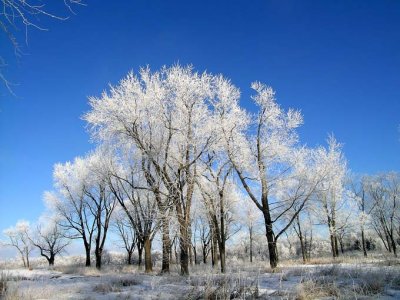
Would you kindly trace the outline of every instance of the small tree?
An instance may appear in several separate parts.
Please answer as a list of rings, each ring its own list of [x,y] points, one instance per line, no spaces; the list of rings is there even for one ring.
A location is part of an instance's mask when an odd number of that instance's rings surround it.
[[[30,269],[30,263],[29,256],[34,248],[29,237],[30,231],[29,233],[30,227],[29,222],[23,220],[16,222],[16,225],[7,229],[3,233],[8,238],[8,242],[5,242],[5,245],[11,246],[16,248],[20,255],[23,262],[23,266]]]
[[[58,223],[51,220],[49,225],[38,224],[33,238],[30,238],[31,243],[40,250],[40,255],[46,258],[50,266],[54,265],[56,255],[62,253],[69,244],[69,241],[65,239],[65,233]]]
[[[113,226],[119,237],[121,242],[122,242],[123,246],[127,253],[127,262],[130,266],[132,263],[132,256],[138,242],[136,231],[126,214],[122,209],[117,209],[114,215],[113,222]]]

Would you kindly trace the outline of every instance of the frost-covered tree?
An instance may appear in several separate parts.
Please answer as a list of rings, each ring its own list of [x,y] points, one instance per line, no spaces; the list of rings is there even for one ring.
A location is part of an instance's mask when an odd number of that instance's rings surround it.
[[[338,228],[339,230],[338,218],[339,214],[343,211],[346,200],[346,193],[345,188],[347,172],[347,163],[343,154],[341,145],[331,136],[328,140],[328,149],[321,149],[318,153],[318,163],[327,168],[328,172],[322,183],[321,189],[316,197],[317,204],[319,209],[317,213],[320,217],[320,221],[328,226],[332,253],[333,257],[337,257],[339,253]]]
[[[91,208],[88,203],[85,191],[84,179],[87,173],[87,169],[83,158],[75,158],[74,162],[67,162],[64,164],[59,163],[54,166],[53,177],[56,192],[45,192],[44,196],[46,200],[53,208],[55,212],[59,217],[60,225],[68,232],[67,237],[71,239],[81,239],[84,246],[86,258],[85,266],[91,266],[91,249],[95,227],[95,220],[91,212]]]
[[[37,225],[30,238],[32,244],[39,249],[40,255],[44,257],[49,262],[49,266],[53,266],[55,261],[55,257],[59,254],[63,252],[70,243],[65,237],[65,233],[63,228],[59,224],[57,221],[51,218],[42,218]]]
[[[388,252],[392,252],[397,258],[396,227],[400,225],[395,221],[399,213],[400,181],[400,176],[396,173],[392,172],[371,177],[369,180],[368,192],[371,198],[373,208],[371,211],[372,225]]]
[[[117,208],[114,213],[113,220],[113,226],[115,231],[119,237],[120,243],[121,241],[123,247],[127,253],[127,262],[130,266],[132,263],[132,257],[138,241],[135,228],[132,225],[126,214],[122,208]]]
[[[200,74],[193,72],[191,67],[174,66],[170,68],[163,68],[157,72],[151,72],[148,68],[140,70],[139,77],[131,73],[116,86],[112,87],[109,93],[105,93],[99,98],[90,98],[90,104],[92,109],[83,117],[89,122],[94,137],[105,142],[121,145],[131,144],[146,160],[167,192],[168,203],[172,203],[179,225],[179,237],[181,270],[181,274],[188,274],[190,238],[189,234],[190,220],[190,213],[197,174],[197,165],[201,157],[205,156],[215,140],[215,124],[213,114],[215,105],[221,101],[214,84],[217,78],[206,73]],[[229,85],[228,81],[217,77],[223,80]]]
[[[312,215],[308,209],[303,209],[296,217],[293,223],[293,229],[299,241],[302,258],[304,263],[310,260],[313,240],[313,226]]]
[[[73,239],[82,239],[86,254],[86,266],[90,266],[90,254],[92,247],[92,243],[94,243],[94,251],[96,259],[96,267],[101,268],[101,259],[106,239],[112,213],[117,203],[114,195],[111,191],[108,185],[109,180],[108,165],[111,159],[103,149],[99,149],[82,158],[75,158],[74,162],[68,162],[64,164],[56,164],[53,173],[55,184],[58,194],[51,193],[47,193],[46,196],[52,204],[60,218],[60,224],[71,233],[69,237]]]
[[[85,157],[86,176],[82,178],[83,180],[83,187],[86,198],[86,202],[93,217],[95,226],[93,235],[95,248],[94,250],[96,262],[96,268],[100,269],[102,265],[102,257],[106,239],[110,225],[111,217],[117,203],[115,195],[111,190],[109,184],[111,175],[109,171],[109,166],[112,162],[113,158],[105,149],[99,148]]]
[[[226,242],[237,230],[234,225],[235,225],[236,213],[235,209],[239,201],[239,192],[233,182],[228,178],[230,170],[223,171],[218,167],[215,171],[208,165],[208,171],[203,173],[204,178],[198,180],[200,191],[205,212],[209,220],[210,226],[212,230],[212,237],[218,248],[221,272],[224,273],[226,269]]]
[[[242,221],[243,225],[247,228],[248,232],[248,236],[249,258],[251,264],[253,262],[254,250],[253,246],[255,237],[256,231],[261,220],[260,219],[261,215],[259,210],[253,205],[251,203],[247,204],[248,203],[244,204],[246,205],[244,213],[242,217]]]
[[[31,253],[34,249],[34,247],[31,242],[30,237],[30,224],[26,221],[22,220],[17,222],[15,226],[9,228],[3,231],[3,233],[7,238],[9,240],[4,243],[5,245],[15,247],[20,255],[23,263],[24,267],[30,268],[30,262],[29,257]]]
[[[367,257],[367,250],[365,234],[366,228],[370,220],[370,214],[373,207],[371,202],[368,198],[369,194],[368,193],[368,177],[364,176],[360,178],[355,177],[351,178],[350,187],[350,193],[349,195],[356,207],[358,211],[357,218],[357,222],[359,226],[361,234],[361,245],[363,252],[364,256]]]
[[[256,82],[251,87],[257,92],[253,99],[259,111],[249,126],[244,122],[237,119],[231,121],[235,125],[228,131],[224,130],[225,147],[231,162],[244,189],[250,198],[263,215],[269,252],[270,264],[273,269],[278,263],[277,240],[290,226],[298,214],[314,192],[323,176],[314,163],[314,152],[299,146],[296,128],[302,124],[302,117],[299,111],[290,109],[286,112],[276,103],[274,90],[266,85]],[[293,207],[297,207],[291,218],[284,220],[287,214]]]
[[[132,227],[135,231],[137,239],[137,246],[139,257],[139,266],[142,266],[142,254],[144,248],[145,254],[145,268],[146,272],[152,272],[151,249],[153,240],[159,223],[157,219],[157,206],[156,195],[161,196],[160,194],[154,193],[147,185],[146,180],[141,168],[142,163],[136,159],[131,160],[125,160],[112,167],[111,172],[112,176],[110,177],[109,184],[111,190],[118,202],[120,207],[125,213]]]

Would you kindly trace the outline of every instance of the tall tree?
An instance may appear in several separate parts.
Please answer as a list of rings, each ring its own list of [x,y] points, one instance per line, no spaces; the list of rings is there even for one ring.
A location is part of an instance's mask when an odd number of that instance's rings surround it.
[[[60,224],[68,233],[67,237],[71,239],[81,239],[84,246],[86,258],[85,264],[88,268],[91,264],[91,249],[95,228],[95,218],[90,209],[92,209],[87,200],[86,190],[84,180],[88,173],[87,165],[84,158],[76,157],[73,162],[67,162],[64,164],[59,163],[55,165],[53,175],[55,188],[57,192],[45,192],[45,197],[50,205],[54,208],[55,213],[59,215]]]
[[[132,144],[151,165],[152,169],[164,186],[167,193],[168,203],[172,203],[179,223],[179,235],[181,274],[189,274],[189,254],[190,238],[189,234],[190,220],[190,214],[197,173],[197,163],[208,151],[215,139],[215,128],[213,120],[213,108],[218,101],[218,97],[213,84],[216,78],[206,73],[200,74],[193,72],[191,67],[174,66],[170,68],[163,68],[159,71],[152,73],[148,68],[140,70],[139,77],[131,73],[116,86],[111,88],[110,94],[105,93],[99,98],[90,98],[91,111],[84,116],[92,129],[93,136],[101,140],[115,143],[121,145]]]
[[[87,197],[87,202],[90,211],[93,216],[95,226],[94,235],[95,248],[94,250],[96,262],[96,268],[100,269],[102,265],[102,257],[112,214],[116,206],[117,201],[108,184],[111,175],[109,171],[109,166],[112,162],[113,158],[105,149],[99,148],[86,157],[86,164],[87,171],[86,175],[83,179],[84,192]]]
[[[258,108],[258,114],[253,118],[254,122],[248,125],[236,119],[230,131],[224,130],[225,147],[231,162],[244,189],[255,205],[263,214],[271,267],[275,268],[278,263],[277,240],[290,226],[307,201],[311,198],[323,176],[313,162],[315,159],[314,152],[299,146],[296,128],[302,124],[302,117],[299,111],[290,109],[286,112],[276,103],[274,90],[266,85],[257,82],[252,84],[252,88],[256,91],[256,95],[252,97]],[[287,221],[283,223],[283,217],[294,207],[298,208]]]
[[[388,174],[383,174],[372,177],[369,181],[369,193],[373,204],[373,208],[371,212],[372,222],[373,227],[387,250],[392,253],[397,257],[396,228],[397,223],[396,220],[396,214],[399,214],[400,180],[400,176],[396,173],[386,173]]]
[[[350,183],[350,196],[355,204],[358,211],[358,223],[360,227],[361,237],[361,243],[364,257],[367,257],[367,250],[365,234],[366,228],[370,214],[371,210],[373,206],[367,204],[372,204],[367,200],[368,194],[368,178],[364,176],[360,178],[352,177]]]
[[[347,172],[347,163],[343,154],[341,145],[337,142],[333,136],[330,136],[328,140],[328,149],[322,149],[318,154],[319,164],[326,166],[328,173],[323,182],[322,187],[317,196],[317,201],[323,213],[321,216],[321,221],[328,226],[331,246],[332,255],[334,258],[339,256],[338,225],[338,216],[343,209],[346,201],[345,192],[345,187]]]

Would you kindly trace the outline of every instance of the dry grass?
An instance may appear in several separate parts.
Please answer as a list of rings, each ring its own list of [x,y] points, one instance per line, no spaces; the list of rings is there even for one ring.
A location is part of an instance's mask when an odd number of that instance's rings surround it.
[[[296,289],[296,300],[304,300],[315,299],[323,297],[331,297],[338,298],[340,295],[340,290],[337,286],[335,282],[330,281],[323,277],[323,278],[318,280],[315,278],[311,278],[304,281],[299,284]]]
[[[120,291],[122,288],[141,284],[141,281],[138,280],[127,276],[116,279],[112,279],[111,281],[105,281],[98,284],[93,288],[94,291],[98,290],[99,292],[103,287],[105,290],[109,289],[115,291]],[[110,286],[109,288],[106,286]]]
[[[185,296],[185,299],[207,299],[211,300],[216,299],[254,299],[258,298],[259,294],[258,281],[258,277],[250,281],[240,277],[230,274],[228,275],[211,276],[192,284],[195,285],[190,294]]]
[[[387,270],[379,268],[369,268],[358,266],[350,268],[334,265],[327,267],[320,267],[312,272],[304,273],[299,284],[296,289],[295,298],[300,300],[315,299],[326,297],[332,297],[335,299],[356,299],[362,297],[371,297],[375,298],[385,293],[386,286],[389,286],[395,289],[400,289],[400,270],[396,269]]]

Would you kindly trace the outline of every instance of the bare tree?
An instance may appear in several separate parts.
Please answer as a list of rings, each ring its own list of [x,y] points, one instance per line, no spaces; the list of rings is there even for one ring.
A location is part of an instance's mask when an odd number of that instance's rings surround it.
[[[367,205],[372,201],[368,201],[367,197],[369,196],[368,191],[368,178],[364,176],[361,178],[357,178],[353,177],[350,181],[350,185],[351,193],[350,195],[355,203],[358,210],[358,222],[360,227],[361,235],[361,241],[363,253],[366,258],[367,256],[367,251],[365,233],[365,229],[367,221],[373,207],[372,205]]]
[[[53,175],[55,183],[55,187],[59,193],[51,192],[45,192],[45,197],[47,201],[54,209],[55,213],[60,216],[59,223],[66,231],[66,236],[71,239],[81,239],[85,249],[86,260],[85,264],[88,268],[91,264],[91,249],[95,228],[96,219],[92,213],[85,190],[84,178],[87,174],[88,169],[85,160],[81,158],[75,158],[73,163],[69,162],[55,165]]]
[[[119,168],[113,169],[112,177],[110,177],[109,184],[111,191],[116,198],[120,206],[125,213],[130,222],[130,226],[135,230],[137,241],[137,246],[139,257],[139,267],[142,263],[142,254],[144,248],[145,254],[145,272],[152,272],[152,264],[151,251],[152,243],[158,227],[157,216],[157,202],[156,204],[154,193],[146,187],[146,182],[136,161],[134,161],[127,165],[120,165]]]
[[[38,224],[32,238],[30,238],[32,244],[39,249],[41,256],[45,257],[49,264],[50,267],[54,265],[56,255],[61,254],[70,243],[69,241],[65,239],[65,233],[58,223],[51,220],[49,220],[50,224],[43,226],[43,224]]]
[[[206,212],[207,212],[214,239],[218,246],[221,272],[224,273],[226,269],[226,242],[235,231],[232,227],[234,220],[233,216],[235,204],[238,202],[238,195],[237,189],[233,182],[228,179],[231,172],[229,161],[225,164],[219,165],[214,170],[212,159],[205,166],[207,171],[203,172],[203,180],[197,180],[198,184],[205,208]]]
[[[219,99],[212,82],[217,78],[205,73],[201,74],[193,72],[191,67],[184,68],[179,66],[169,68],[164,68],[158,72],[151,73],[149,69],[142,69],[139,77],[130,74],[117,86],[112,88],[109,95],[104,94],[100,99],[93,98],[89,101],[92,109],[85,117],[91,126],[95,137],[105,141],[112,141],[120,145],[132,144],[148,162],[167,193],[168,203],[172,203],[179,223],[179,235],[181,274],[189,274],[190,220],[190,215],[197,174],[197,165],[201,157],[206,155],[215,139],[215,127],[212,108]]]
[[[15,247],[20,255],[23,262],[23,266],[30,269],[30,262],[29,257],[34,248],[29,237],[30,233],[30,227],[29,222],[25,221],[18,221],[15,226],[4,230],[4,234],[9,240],[3,244],[10,246]]]
[[[226,150],[230,160],[245,191],[254,204],[263,214],[271,268],[277,267],[278,259],[277,239],[290,227],[297,215],[315,192],[324,176],[324,170],[315,163],[315,152],[299,145],[296,129],[303,122],[300,112],[291,109],[286,112],[275,102],[274,91],[266,85],[256,82],[251,87],[257,92],[253,99],[258,107],[258,112],[254,123],[242,121],[243,117],[234,117],[223,132]],[[284,220],[287,213],[296,206],[298,210],[293,213],[289,219]]]
[[[137,238],[136,231],[127,217],[125,212],[120,208],[114,215],[114,219],[113,224],[122,242],[123,246],[127,253],[127,262],[130,266],[132,263],[132,257],[138,241]]]
[[[373,202],[373,208],[371,212],[372,222],[373,227],[383,243],[386,249],[397,257],[396,232],[396,216],[399,212],[398,211],[400,192],[400,176],[396,173],[388,173],[372,177],[369,182],[369,193]]]

